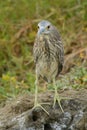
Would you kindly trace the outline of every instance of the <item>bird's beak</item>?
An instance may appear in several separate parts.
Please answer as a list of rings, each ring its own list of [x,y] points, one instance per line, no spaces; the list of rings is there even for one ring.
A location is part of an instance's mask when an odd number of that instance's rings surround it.
[[[43,34],[44,32],[44,28],[43,27],[38,30],[38,34]]]

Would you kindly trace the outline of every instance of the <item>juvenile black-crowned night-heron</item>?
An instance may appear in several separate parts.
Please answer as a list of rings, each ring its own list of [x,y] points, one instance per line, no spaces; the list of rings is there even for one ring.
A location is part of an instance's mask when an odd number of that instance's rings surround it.
[[[56,81],[55,83],[56,78],[59,74],[61,71],[63,67],[64,57],[64,51],[62,41],[60,35],[55,26],[50,23],[49,21],[44,20],[42,21],[38,24],[38,30],[35,41],[33,51],[34,55],[34,59],[36,66],[36,78],[35,87],[36,85],[35,92],[35,102],[34,107],[38,107],[38,106],[42,108],[43,110],[47,112],[41,105],[42,104],[38,103],[37,97],[38,91],[38,86],[39,78],[41,77],[48,82],[48,83],[53,82],[53,85],[55,89],[54,102],[54,104],[53,105],[54,107],[57,100],[62,111],[63,112],[62,106],[61,105],[59,96],[57,90]]]

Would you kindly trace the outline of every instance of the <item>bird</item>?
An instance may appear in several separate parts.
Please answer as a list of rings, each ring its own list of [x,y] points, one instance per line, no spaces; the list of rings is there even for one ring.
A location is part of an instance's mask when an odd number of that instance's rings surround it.
[[[63,69],[64,57],[64,49],[62,41],[62,39],[59,32],[55,26],[50,22],[46,20],[43,20],[39,22],[37,26],[38,28],[38,29],[35,40],[33,48],[33,52],[35,65],[36,69],[35,69],[36,74],[35,89],[35,97],[34,108],[37,107],[41,107],[48,115],[48,113],[41,105],[38,101],[38,91],[39,79],[41,78],[45,80],[45,81],[49,83],[53,83],[53,84],[55,91],[53,107],[55,107],[56,101],[58,101],[58,103],[63,113],[64,111],[62,107],[60,102],[61,100],[61,98],[60,98],[58,93],[57,90],[56,80],[58,76],[62,70]]]

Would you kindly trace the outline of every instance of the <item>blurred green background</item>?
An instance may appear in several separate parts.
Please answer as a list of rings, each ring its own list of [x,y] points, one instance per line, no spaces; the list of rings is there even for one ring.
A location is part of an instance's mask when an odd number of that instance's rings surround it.
[[[35,66],[33,60],[33,46],[35,37],[37,30],[37,23],[42,20],[44,19],[48,20],[54,24],[57,27],[61,34],[63,41],[65,53],[65,59],[64,68],[62,74],[63,75],[59,77],[58,83],[58,87],[61,88],[72,88],[72,87],[76,89],[87,88],[87,0],[34,0],[0,0],[0,102],[1,102],[7,99],[15,97],[19,94],[24,93],[34,93],[35,70]],[[49,87],[45,89],[50,89],[53,87],[49,86]]]

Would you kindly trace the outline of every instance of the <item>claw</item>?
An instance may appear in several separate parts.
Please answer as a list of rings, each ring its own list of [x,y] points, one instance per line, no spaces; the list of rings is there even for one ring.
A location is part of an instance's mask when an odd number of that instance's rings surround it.
[[[62,112],[64,113],[64,111],[61,105],[61,100],[64,100],[71,99],[73,98],[63,97],[59,97],[59,95],[56,91],[54,98],[53,109],[55,106],[57,100]]]
[[[61,102],[60,102],[62,98],[61,99],[56,91],[54,98],[53,109],[55,106],[57,100],[62,112],[64,113],[64,111],[61,105]]]
[[[38,103],[36,103],[32,109],[36,109],[34,108],[39,107],[45,112],[46,112],[47,116],[48,115],[50,114],[46,111],[44,107],[41,107],[43,106]],[[45,103],[40,103],[43,104],[47,104]]]
[[[57,100],[62,112],[64,113],[64,111],[61,105],[61,102],[60,102],[62,98],[60,98],[58,92],[57,91],[57,87],[55,82],[55,78],[53,81],[53,82],[55,89],[54,101],[53,108],[55,105]]]
[[[60,97],[56,97],[54,100],[53,109],[55,106],[57,100],[58,102],[58,103],[62,112],[64,113],[64,111],[61,105],[61,101],[60,103],[61,99],[58,98]]]

